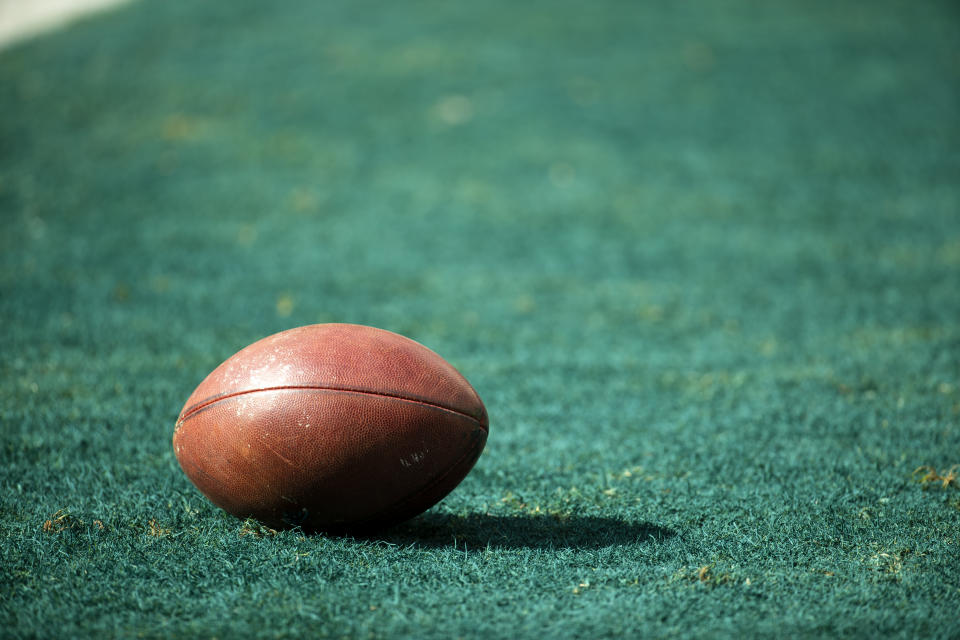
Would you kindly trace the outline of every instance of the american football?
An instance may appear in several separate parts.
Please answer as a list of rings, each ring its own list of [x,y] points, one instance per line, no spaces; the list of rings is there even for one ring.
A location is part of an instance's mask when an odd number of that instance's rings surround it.
[[[210,373],[188,399],[176,422],[173,444],[179,464],[196,487],[214,503],[239,518],[253,517],[273,528],[301,526],[304,530],[338,532],[371,530],[406,520],[433,506],[457,486],[473,466],[485,446],[489,420],[481,399],[463,376],[436,353],[414,341],[386,330],[351,324],[321,324],[297,328],[269,336],[239,351]]]

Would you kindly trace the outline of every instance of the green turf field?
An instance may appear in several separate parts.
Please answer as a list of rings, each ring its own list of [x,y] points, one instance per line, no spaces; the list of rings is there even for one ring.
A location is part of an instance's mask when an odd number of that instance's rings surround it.
[[[954,1],[504,2],[203,2],[147,0],[0,53],[0,456],[0,637],[558,638],[804,636],[960,638],[960,365],[960,11]],[[451,360],[477,388],[491,415],[488,448],[464,483],[427,515],[368,539],[276,534],[225,515],[199,495],[177,466],[170,443],[175,418],[191,391],[214,366],[248,343],[284,328],[319,322],[365,323],[409,335]]]

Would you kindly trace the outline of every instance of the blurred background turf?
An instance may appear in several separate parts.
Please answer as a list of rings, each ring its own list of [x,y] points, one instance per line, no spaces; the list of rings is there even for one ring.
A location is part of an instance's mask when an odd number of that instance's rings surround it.
[[[953,2],[446,2],[177,2],[140,2],[0,53],[0,316],[4,340],[0,397],[0,636],[384,637],[848,636],[960,637],[960,490],[949,469],[960,460],[960,16]],[[176,466],[169,440],[181,404],[208,371],[244,345],[283,328],[329,320],[370,324],[409,335],[447,357],[472,381],[491,411],[491,439],[475,470],[444,503],[417,520],[367,540],[276,535],[230,518],[199,496]]]

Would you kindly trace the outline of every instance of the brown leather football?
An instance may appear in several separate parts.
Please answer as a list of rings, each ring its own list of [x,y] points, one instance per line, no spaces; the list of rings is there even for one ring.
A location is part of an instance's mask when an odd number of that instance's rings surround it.
[[[456,369],[432,351],[408,338],[372,327],[344,324],[324,324],[301,327],[275,334],[244,348],[219,366],[194,390],[179,416],[172,440],[176,456],[187,477],[213,502],[238,518],[254,517],[270,527],[300,526],[307,530],[364,531],[396,523],[423,512],[446,496],[470,471],[486,443],[489,417],[477,393]]]

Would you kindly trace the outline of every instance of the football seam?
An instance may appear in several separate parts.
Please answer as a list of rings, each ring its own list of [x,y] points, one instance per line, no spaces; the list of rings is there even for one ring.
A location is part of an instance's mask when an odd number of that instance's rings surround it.
[[[184,411],[177,421],[177,428],[194,415],[207,408],[221,401],[253,393],[288,390],[304,390],[327,391],[379,397],[399,400],[446,411],[466,418],[477,424],[486,432],[489,428],[480,420],[465,412],[439,404],[403,395],[340,387],[317,385],[282,385],[234,392],[223,394],[196,404]]]

